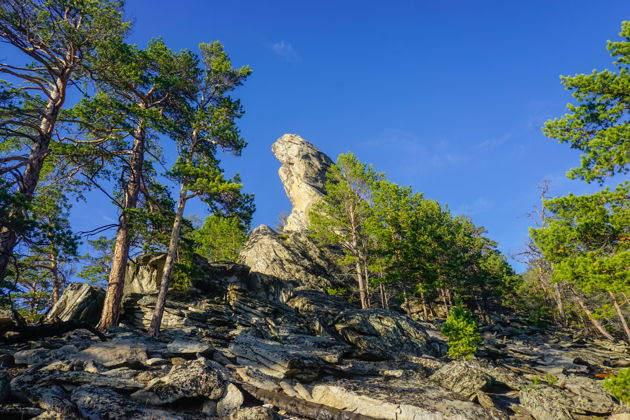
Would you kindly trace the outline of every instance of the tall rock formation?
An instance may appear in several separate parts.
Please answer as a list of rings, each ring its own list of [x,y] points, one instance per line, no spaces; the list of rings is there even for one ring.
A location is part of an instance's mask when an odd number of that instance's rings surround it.
[[[282,164],[278,172],[286,192],[294,206],[281,235],[265,225],[261,225],[251,232],[238,261],[250,267],[252,273],[258,273],[285,281],[285,286],[303,286],[323,290],[330,287],[342,287],[342,276],[336,262],[340,256],[337,250],[330,248],[321,248],[307,235],[309,211],[314,203],[323,196],[326,177],[326,172],[332,163],[331,159],[300,136],[293,134],[285,134],[272,145],[272,151]]]
[[[330,158],[300,136],[293,134],[284,134],[272,146],[272,150],[276,157],[282,164],[279,170],[279,174],[285,190],[293,206],[292,210],[284,227],[284,231],[305,231],[308,227],[308,215],[313,203],[319,199],[324,193],[325,175],[332,162]]]

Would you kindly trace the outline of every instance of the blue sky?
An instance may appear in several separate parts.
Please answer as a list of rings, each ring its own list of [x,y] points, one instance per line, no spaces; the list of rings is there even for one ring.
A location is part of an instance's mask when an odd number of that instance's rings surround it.
[[[152,37],[161,36],[172,49],[196,49],[197,43],[220,40],[236,65],[250,64],[254,74],[237,93],[247,112],[240,125],[248,146],[241,157],[224,159],[228,173],[240,172],[247,191],[256,194],[257,211],[253,223],[274,225],[280,212],[291,208],[276,172],[279,166],[269,148],[283,133],[297,133],[333,158],[349,150],[393,179],[447,205],[454,213],[471,215],[475,223],[485,226],[507,256],[519,251],[525,242],[530,221],[524,216],[537,202],[537,186],[545,178],[551,178],[553,195],[594,191],[598,187],[565,179],[564,172],[578,164],[578,153],[540,134],[543,121],[563,114],[570,97],[559,84],[559,76],[612,67],[605,45],[606,40],[617,39],[621,21],[630,18],[629,1],[434,1],[292,1],[128,0],[127,13],[135,22],[131,40],[143,46]],[[113,207],[96,199],[73,214],[77,226],[88,229],[115,217]],[[189,213],[206,215],[199,204],[192,206]]]

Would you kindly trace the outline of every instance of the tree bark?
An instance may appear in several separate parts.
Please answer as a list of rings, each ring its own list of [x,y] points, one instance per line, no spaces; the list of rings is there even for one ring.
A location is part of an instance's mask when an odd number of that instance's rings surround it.
[[[586,304],[580,295],[572,288],[570,289],[576,300],[578,304],[582,309],[590,321],[593,326],[606,338],[614,342],[614,339],[611,334],[607,331],[605,329],[597,319],[593,316],[592,312],[586,305]]]
[[[171,282],[172,274],[176,258],[184,210],[185,209],[187,189],[183,183],[180,188],[176,214],[172,230],[165,264],[163,270],[161,283],[159,292],[150,326],[148,331],[149,335],[157,338],[159,334],[162,319],[164,311],[167,292]]]
[[[367,259],[364,252],[361,252],[361,258],[363,262],[364,282],[364,287],[366,294],[366,300],[368,308],[371,307],[370,287],[369,286],[369,271],[368,266]]]
[[[40,174],[45,158],[48,153],[53,131],[60,111],[65,100],[67,84],[71,69],[62,72],[66,77],[58,77],[55,81],[55,86],[52,90],[39,126],[39,132],[29,154],[25,169],[18,186],[18,190],[24,197],[27,202],[31,202],[33,198],[39,179]],[[2,226],[0,229],[0,281],[4,280],[8,264],[13,254],[13,250],[17,244],[18,240],[17,233],[8,226]]]
[[[444,288],[439,288],[444,308],[446,314],[447,316],[450,310],[446,296],[446,294]]]
[[[565,316],[564,306],[560,289],[560,285],[558,282],[554,282],[554,294],[557,306],[558,314],[560,319],[561,325],[566,325],[566,314]]]
[[[51,252],[50,265],[50,269],[52,274],[53,284],[52,295],[53,305],[56,304],[59,299],[62,286],[59,274],[59,270],[56,256]]]
[[[351,246],[353,255],[355,258],[355,274],[359,289],[360,302],[361,304],[361,309],[366,309],[368,308],[366,291],[364,286],[365,286],[362,274],[361,261],[361,255],[359,250],[357,234],[357,228],[356,226],[354,209],[348,209],[348,214],[350,222]]]
[[[131,216],[127,210],[136,208],[139,194],[144,158],[144,150],[146,134],[144,120],[140,120],[134,133],[134,143],[132,149],[131,170],[127,184],[125,188],[124,195],[115,242],[111,269],[102,314],[97,327],[99,331],[105,332],[109,327],[118,323],[119,316],[130,245],[131,235],[130,228]]]
[[[366,309],[368,308],[366,296],[363,279],[362,280],[361,268],[359,260],[357,258],[355,265],[356,275],[356,279],[358,284],[360,297],[361,309]]]
[[[421,301],[423,313],[424,320],[426,321],[430,318],[429,317],[426,300],[424,292],[420,292]]]
[[[379,286],[380,297],[381,303],[381,307],[384,309],[389,309],[387,296],[386,293],[383,283],[380,283]]]
[[[614,293],[610,291],[608,291],[610,297],[612,301],[615,308],[617,314],[623,327],[628,343],[630,343],[630,329],[628,326],[627,322],[619,304]]]

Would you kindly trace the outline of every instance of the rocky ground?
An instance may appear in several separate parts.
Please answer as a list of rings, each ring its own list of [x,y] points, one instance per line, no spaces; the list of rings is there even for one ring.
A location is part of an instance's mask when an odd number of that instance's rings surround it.
[[[475,419],[563,420],[574,419],[630,419],[630,407],[619,403],[601,388],[602,377],[630,364],[629,348],[619,343],[605,342],[564,330],[542,331],[516,318],[498,317],[484,329],[484,345],[472,360],[451,360],[446,354],[447,347],[438,324],[410,319],[399,312],[377,309],[361,310],[342,298],[325,294],[325,289],[344,286],[343,274],[335,267],[336,250],[317,247],[303,230],[307,223],[302,219],[321,190],[323,173],[330,160],[298,136],[283,136],[273,149],[283,164],[280,173],[294,207],[289,228],[282,235],[263,225],[252,231],[241,255],[241,264],[198,261],[201,271],[186,292],[170,292],[159,341],[145,336],[155,303],[164,256],[143,256],[128,267],[121,326],[111,330],[103,340],[86,329],[30,341],[0,345],[0,419],[203,419],[224,418],[245,420],[290,419]],[[74,321],[94,324],[101,310],[104,291],[85,284],[72,284],[48,314],[45,322]],[[19,334],[6,331],[18,321],[10,311],[0,311],[0,341],[19,341]]]
[[[145,294],[127,290],[123,324],[109,333],[105,342],[83,328],[60,336],[0,347],[0,418],[173,419],[228,418],[235,419],[311,418],[316,419],[562,419],[622,418],[630,409],[616,401],[601,388],[601,376],[630,364],[627,346],[575,336],[568,331],[546,333],[509,318],[484,329],[484,346],[474,360],[452,360],[445,355],[446,345],[435,324],[414,321],[400,313],[378,309],[360,310],[341,298],[327,295],[308,286],[281,287],[277,278],[250,272],[244,264],[209,264],[207,278],[197,280],[187,293],[174,294],[169,299],[164,320],[165,330],[158,341],[144,335],[157,296],[151,290],[151,267],[143,267],[145,275],[135,278],[134,282],[144,288]],[[102,292],[86,284],[69,288],[62,302],[49,316],[59,319],[91,321]]]

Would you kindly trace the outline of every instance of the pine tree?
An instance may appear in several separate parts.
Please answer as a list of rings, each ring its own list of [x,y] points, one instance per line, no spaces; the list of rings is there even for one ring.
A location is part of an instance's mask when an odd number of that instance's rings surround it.
[[[567,106],[570,112],[562,117],[548,121],[542,130],[548,137],[557,139],[562,143],[568,143],[570,147],[582,151],[580,167],[573,169],[567,174],[569,178],[578,178],[589,182],[596,181],[602,184],[607,177],[617,174],[628,173],[630,161],[630,122],[628,118],[630,107],[630,72],[630,21],[623,21],[620,35],[624,40],[615,42],[609,41],[607,47],[617,67],[617,73],[609,70],[594,71],[590,74],[582,74],[560,77],[566,89],[570,91],[578,104]]]
[[[204,257],[211,261],[236,261],[247,236],[247,229],[237,217],[224,217],[214,214],[207,217],[202,227],[191,234],[197,246],[197,252]]]
[[[242,195],[238,176],[230,180],[225,178],[216,156],[217,150],[230,151],[238,155],[246,144],[240,136],[235,120],[244,115],[240,102],[227,96],[229,92],[241,85],[251,72],[248,66],[235,69],[220,43],[200,44],[204,70],[188,80],[192,93],[183,92],[182,96],[185,100],[177,104],[178,108],[173,114],[173,135],[178,147],[179,157],[170,175],[180,182],[180,190],[158,297],[149,331],[150,335],[157,336],[159,332],[167,293],[172,279],[185,207],[188,200],[198,197],[208,205],[211,210],[240,214],[250,218],[253,211],[251,197]]]
[[[69,2],[65,0],[3,0],[0,4],[0,38],[30,59],[30,63],[0,63],[0,73],[9,79],[0,81],[0,135],[5,143],[20,152],[0,157],[0,173],[3,177],[15,175],[15,186],[11,190],[22,204],[13,211],[28,214],[27,203],[33,200],[50,144],[58,123],[59,116],[67,97],[69,86],[79,78],[95,49],[111,38],[121,36],[128,30],[129,24],[122,21],[122,0],[77,0]],[[4,277],[13,250],[19,239],[18,233],[9,225],[0,225],[0,282]]]
[[[369,239],[366,227],[367,221],[370,216],[370,206],[373,184],[384,176],[376,172],[372,167],[360,162],[356,156],[351,153],[340,154],[336,163],[328,169],[324,197],[313,205],[310,215],[310,223],[311,235],[322,243],[339,245],[343,248],[345,257],[341,262],[346,265],[352,265],[358,288],[361,307],[365,309],[369,307],[369,288],[367,250]]]
[[[96,92],[91,98],[84,100],[73,109],[74,120],[89,140],[70,141],[72,147],[68,152],[68,158],[83,159],[83,149],[88,148],[88,153],[99,156],[103,165],[94,167],[88,166],[84,172],[87,179],[98,187],[95,177],[104,174],[114,179],[120,189],[109,196],[119,209],[119,220],[114,244],[112,261],[105,301],[98,328],[104,330],[118,322],[126,269],[133,237],[133,227],[138,225],[138,218],[147,214],[140,209],[143,199],[146,208],[151,209],[152,216],[168,210],[160,207],[159,199],[154,198],[152,188],[157,188],[159,194],[163,191],[154,180],[150,183],[152,166],[150,160],[161,161],[159,144],[155,141],[158,133],[167,133],[170,114],[177,112],[177,102],[181,96],[192,89],[188,82],[194,77],[196,61],[194,54],[188,51],[174,52],[160,39],[152,40],[145,50],[125,43],[119,38],[114,38],[99,48],[91,63],[95,70]]]
[[[582,297],[604,292],[613,306],[628,341],[630,342],[630,330],[618,300],[618,294],[627,292],[630,278],[630,213],[628,204],[630,184],[625,181],[613,190],[608,188],[589,196],[568,196],[545,201],[545,206],[549,211],[548,225],[530,231],[532,238],[552,265],[554,280],[566,282],[579,305],[602,335],[610,339],[611,335],[594,315]],[[562,118],[548,121],[543,129],[545,134],[582,151],[581,166],[569,172],[568,177],[582,179],[587,182],[598,181],[601,185],[611,175],[627,173],[630,168],[630,108],[628,100],[630,93],[630,20],[622,23],[621,36],[624,40],[617,42],[608,42],[608,49],[619,71],[613,72],[608,70],[562,78],[563,83],[577,101],[577,105],[568,105],[569,113]]]

